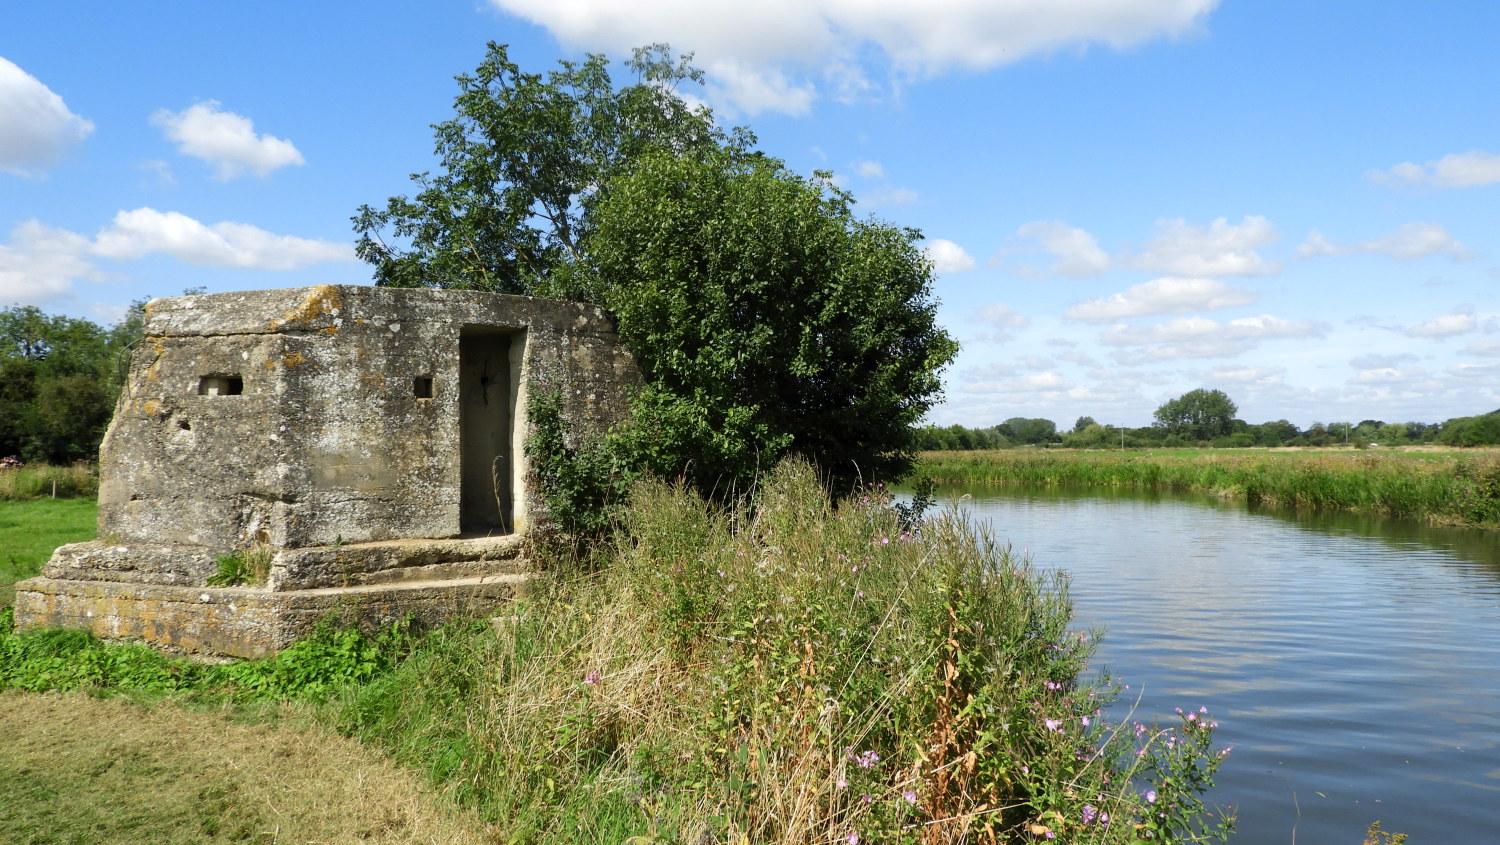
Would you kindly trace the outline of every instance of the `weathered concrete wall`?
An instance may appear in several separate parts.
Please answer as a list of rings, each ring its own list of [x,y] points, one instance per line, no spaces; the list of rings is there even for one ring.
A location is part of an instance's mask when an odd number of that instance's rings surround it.
[[[496,372],[495,379],[539,379],[567,386],[566,413],[576,434],[605,430],[624,413],[623,386],[640,380],[633,360],[618,345],[611,319],[598,308],[581,304],[471,292],[325,286],[313,288],[158,299],[148,308],[146,341],[134,356],[130,379],[101,452],[100,535],[113,540],[197,545],[226,550],[264,543],[283,548],[395,539],[452,537],[460,534],[459,335],[477,329],[505,333],[518,351],[518,372]],[[515,427],[510,482],[518,493],[513,526],[521,529],[540,502],[525,490],[524,426]],[[513,398],[513,415],[525,420],[523,386]],[[417,396],[416,379],[430,379],[431,398]]]
[[[154,300],[147,308],[146,333],[100,453],[99,541],[59,547],[39,577],[17,584],[17,627],[83,627],[103,636],[137,638],[169,648],[244,656],[269,654],[310,630],[317,618],[337,610],[369,626],[412,614],[421,622],[434,622],[514,593],[527,577],[521,534],[545,512],[541,494],[528,485],[526,404],[529,384],[561,389],[568,445],[603,433],[625,415],[628,389],[641,381],[636,361],[619,345],[611,317],[596,306],[479,292],[323,286]],[[253,550],[270,564],[258,583],[232,588],[206,588],[222,555]]]

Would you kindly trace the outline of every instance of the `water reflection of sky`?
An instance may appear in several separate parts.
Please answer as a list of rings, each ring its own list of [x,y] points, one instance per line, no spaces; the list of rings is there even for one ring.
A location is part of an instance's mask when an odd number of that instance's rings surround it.
[[[1241,806],[1237,844],[1316,842],[1359,842],[1368,823],[1380,818],[1387,830],[1411,833],[1414,841],[1487,844],[1500,841],[1500,826],[1491,810],[1500,784],[1500,532],[1438,528],[1343,515],[1300,515],[1250,510],[1199,497],[1056,494],[999,495],[970,488],[966,508],[1040,567],[1068,570],[1078,626],[1106,629],[1094,663],[1132,685],[1121,708],[1140,695],[1138,718],[1206,704],[1223,725],[1218,738],[1237,749],[1220,775],[1216,800]]]

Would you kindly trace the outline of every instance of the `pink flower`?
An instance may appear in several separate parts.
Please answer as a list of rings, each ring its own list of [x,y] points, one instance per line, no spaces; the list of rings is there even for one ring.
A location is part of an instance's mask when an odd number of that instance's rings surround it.
[[[856,832],[851,832],[846,837],[846,842],[850,845],[856,845],[860,840],[860,835]]]
[[[917,801],[917,797],[915,792],[911,790],[906,790],[901,794],[904,800],[911,804],[915,804]]]
[[[1048,731],[1060,733],[1062,732],[1061,725],[1062,724],[1060,720],[1044,719],[1044,725]]]
[[[1155,803],[1158,797],[1156,790],[1150,790],[1143,794],[1148,803]]]
[[[592,671],[585,676],[583,683],[587,685],[597,685],[601,679],[601,674],[597,671]]]

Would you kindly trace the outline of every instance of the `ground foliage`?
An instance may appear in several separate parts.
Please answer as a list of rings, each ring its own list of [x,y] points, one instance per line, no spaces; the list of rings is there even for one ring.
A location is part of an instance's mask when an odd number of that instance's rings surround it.
[[[0,689],[79,689],[222,702],[313,700],[327,723],[424,772],[447,794],[475,810],[510,842],[1039,842],[1114,843],[1222,840],[1225,820],[1200,801],[1225,753],[1211,749],[1214,722],[1204,711],[1184,710],[1163,726],[1135,723],[1113,700],[1114,685],[1085,675],[1093,635],[1071,629],[1065,578],[1032,567],[954,514],[907,523],[877,486],[834,506],[811,466],[787,462],[776,469],[751,501],[726,509],[681,486],[644,481],[630,498],[627,525],[596,573],[562,576],[496,620],[457,623],[419,638],[397,629],[375,639],[330,625],[275,659],[209,666],[164,657],[143,647],[108,645],[76,632],[12,632],[8,612],[0,618]]]

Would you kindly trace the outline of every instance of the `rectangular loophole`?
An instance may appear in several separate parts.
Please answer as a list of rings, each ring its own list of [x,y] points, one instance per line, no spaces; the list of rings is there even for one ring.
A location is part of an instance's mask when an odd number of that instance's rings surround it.
[[[197,391],[199,395],[217,396],[222,395],[241,395],[243,391],[243,378],[238,375],[229,375],[215,374],[201,376],[199,382]]]
[[[429,399],[433,398],[433,378],[430,376],[416,376],[413,380],[413,393],[416,399]]]

